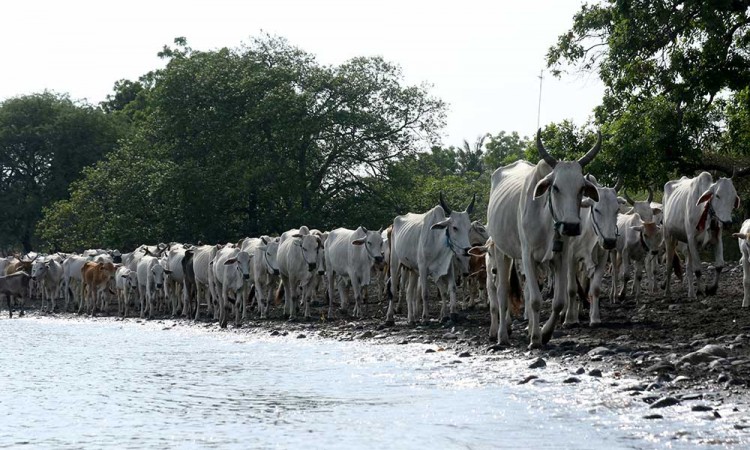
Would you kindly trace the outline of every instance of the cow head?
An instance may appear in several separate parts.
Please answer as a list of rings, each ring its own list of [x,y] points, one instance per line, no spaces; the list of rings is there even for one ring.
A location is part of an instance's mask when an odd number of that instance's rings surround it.
[[[250,277],[249,271],[250,263],[250,255],[245,251],[239,251],[234,258],[227,259],[224,263],[226,265],[237,264],[237,269],[241,275],[244,280],[248,280]]]
[[[258,248],[262,253],[263,263],[269,275],[275,276],[279,275],[279,270],[277,262],[277,257],[279,246],[279,239],[271,239],[265,236],[261,238],[263,244]]]
[[[740,207],[740,200],[730,178],[721,178],[709,186],[709,187],[701,196],[698,200],[697,205],[705,204],[704,208],[708,209],[710,215],[713,211],[713,215],[723,226],[729,226],[732,221],[732,210]]]
[[[541,141],[541,128],[536,135],[537,150],[544,161],[551,167],[552,171],[538,182],[534,189],[534,200],[547,194],[546,202],[554,223],[555,228],[561,235],[576,236],[581,233],[580,218],[580,209],[583,196],[588,197],[595,201],[599,201],[597,189],[592,183],[584,179],[582,170],[596,155],[599,151],[601,146],[601,134],[598,132],[597,143],[583,157],[576,161],[558,161],[548,153]]]
[[[370,231],[361,225],[357,230],[357,234],[362,235],[363,236],[352,241],[351,244],[357,246],[362,246],[367,254],[369,259],[373,261],[376,265],[382,264],[384,260],[384,242],[380,231]]]
[[[604,250],[613,250],[616,246],[618,233],[617,224],[617,218],[620,205],[626,201],[618,196],[615,189],[598,186],[595,179],[589,175],[586,175],[585,179],[596,186],[599,201],[596,202],[587,197],[582,199],[581,204],[581,208],[589,208],[590,219],[599,244]]]
[[[157,289],[161,289],[163,287],[165,274],[167,272],[161,264],[157,263],[152,265],[151,269],[151,273],[153,277],[154,283]]]
[[[638,213],[643,221],[652,221],[656,222],[655,218],[662,213],[662,206],[656,203],[653,203],[653,188],[647,187],[649,193],[646,201],[640,201],[634,200],[628,196],[627,191],[623,192],[625,199],[632,207],[631,211]]]
[[[659,247],[663,238],[661,231],[661,226],[651,221],[646,221],[639,225],[632,226],[631,228],[641,233],[641,238],[647,249],[652,255],[658,255],[659,251]]]
[[[472,246],[477,246],[481,245],[485,243],[489,237],[488,233],[485,226],[479,221],[473,221],[470,228],[469,233],[469,241]]]
[[[310,272],[313,272],[319,265],[320,256],[323,254],[323,244],[321,239],[319,236],[307,234],[304,235],[299,233],[294,235],[295,241],[294,245],[300,248],[304,261],[307,265]]]
[[[476,198],[476,193],[464,212],[460,212],[454,211],[446,204],[441,191],[440,196],[440,205],[445,213],[446,218],[430,226],[432,230],[444,230],[445,238],[440,240],[441,244],[451,249],[458,261],[463,276],[469,276],[469,266],[470,256],[468,252],[471,247],[469,239],[469,231],[471,227],[471,222],[470,215],[473,211]]]

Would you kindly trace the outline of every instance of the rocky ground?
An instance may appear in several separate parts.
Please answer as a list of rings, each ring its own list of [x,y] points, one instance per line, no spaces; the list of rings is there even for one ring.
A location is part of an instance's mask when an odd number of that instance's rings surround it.
[[[730,263],[724,273],[718,295],[688,301],[684,285],[673,285],[673,300],[647,295],[637,304],[631,297],[615,304],[604,298],[601,306],[602,326],[589,327],[586,309],[581,314],[581,327],[559,328],[548,345],[541,350],[527,350],[528,340],[525,321],[520,318],[514,319],[510,346],[498,346],[489,337],[489,312],[484,305],[461,311],[457,323],[443,324],[437,320],[439,306],[437,301],[432,302],[431,316],[436,319],[427,324],[408,326],[401,314],[393,327],[385,326],[383,320],[387,304],[373,301],[367,306],[371,319],[359,320],[347,318],[327,322],[323,314],[328,308],[314,308],[316,320],[295,322],[285,321],[279,306],[274,308],[270,320],[253,320],[245,322],[244,329],[276,335],[293,335],[301,338],[315,336],[340,340],[368,340],[374,343],[409,344],[428,344],[426,352],[440,351],[453,352],[457,359],[494,356],[493,360],[514,358],[528,360],[528,372],[519,377],[518,383],[526,383],[543,376],[548,361],[568,367],[570,374],[563,382],[576,383],[586,376],[611,378],[613,387],[623,380],[620,388],[641,399],[654,410],[646,418],[661,418],[660,408],[688,402],[694,411],[719,414],[719,408],[731,405],[732,410],[750,412],[750,309],[741,309],[743,292],[741,267]],[[750,428],[750,421],[743,419],[736,422],[735,428]],[[544,302],[542,322],[549,316],[550,302]],[[197,325],[218,327],[212,320]]]

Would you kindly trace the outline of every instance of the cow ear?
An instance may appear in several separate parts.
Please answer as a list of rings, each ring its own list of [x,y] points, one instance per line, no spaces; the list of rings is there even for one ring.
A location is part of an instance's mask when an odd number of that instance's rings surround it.
[[[224,264],[224,265],[228,265],[233,264],[237,262],[237,259],[235,258],[231,258],[227,260],[226,260]]]
[[[534,197],[535,199],[539,197],[545,193],[549,188],[552,184],[553,177],[553,173],[550,173],[539,181],[536,185],[534,191]]]
[[[737,195],[734,204],[734,209],[738,209],[740,206],[740,197],[738,196]]]
[[[658,214],[662,213],[662,208],[658,207],[653,207],[651,208],[654,215],[658,215]]]
[[[597,202],[599,201],[599,195],[596,186],[592,183],[584,179],[583,195]]]
[[[316,237],[318,244],[318,249],[324,249],[324,246],[323,241],[320,237],[316,236]]]
[[[431,228],[432,230],[439,229],[445,229],[448,225],[450,222],[450,217],[432,225]]]
[[[167,269],[164,269],[164,273],[168,274],[172,274],[172,271]]]
[[[123,278],[127,278],[130,276],[127,274],[121,274],[121,277]]]
[[[702,203],[710,200],[713,195],[713,193],[710,189],[706,191],[705,191],[698,200],[696,204],[696,205],[700,205]]]
[[[488,246],[487,245],[483,245],[481,246],[477,246],[471,247],[468,251],[469,254],[473,256],[482,256],[486,254],[488,250]]]
[[[351,242],[353,246],[354,245],[360,246],[362,245],[366,242],[365,241],[362,237],[361,239],[357,239]]]
[[[584,208],[588,208],[593,207],[595,203],[591,198],[585,197],[581,200],[581,207]]]
[[[617,199],[618,203],[622,205],[627,204],[627,200],[624,198],[620,196],[618,196]]]
[[[643,227],[642,225],[638,225],[636,226],[631,226],[631,230],[632,229],[636,231],[642,232],[643,231]]]

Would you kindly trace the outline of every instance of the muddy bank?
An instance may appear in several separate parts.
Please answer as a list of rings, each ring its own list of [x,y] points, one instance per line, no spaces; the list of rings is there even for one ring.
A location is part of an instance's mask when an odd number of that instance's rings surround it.
[[[347,341],[368,341],[374,344],[424,345],[425,352],[447,352],[454,355],[456,364],[473,359],[483,359],[489,364],[501,364],[505,361],[524,361],[525,371],[518,376],[518,383],[539,383],[553,378],[556,382],[575,384],[588,377],[597,377],[614,389],[622,390],[643,404],[643,417],[657,419],[684,411],[687,405],[692,413],[704,415],[707,420],[729,420],[735,429],[750,428],[750,311],[741,309],[742,293],[742,268],[732,263],[726,268],[718,295],[687,301],[685,286],[673,285],[673,300],[645,294],[638,304],[630,297],[615,304],[603,298],[601,309],[603,325],[590,329],[586,308],[581,313],[581,327],[558,329],[545,349],[527,351],[528,338],[522,318],[516,318],[512,324],[511,346],[498,346],[489,337],[489,314],[486,304],[460,311],[457,323],[443,324],[437,320],[439,305],[435,299],[430,303],[432,322],[414,327],[406,325],[403,315],[397,315],[395,326],[388,327],[383,324],[387,303],[371,300],[367,308],[370,319],[358,320],[345,317],[332,321],[323,319],[328,307],[319,302],[313,309],[314,321],[286,322],[279,307],[272,308],[270,320],[248,320],[238,329],[230,325],[226,333],[256,333],[303,338],[317,337]],[[214,320],[196,322],[164,316],[153,320],[166,326],[192,326],[221,331]],[[550,304],[545,302],[542,313],[543,321],[549,316]],[[56,313],[56,317],[79,320],[77,315]],[[32,302],[30,314],[37,314],[38,302]],[[566,371],[566,376],[560,379],[559,370]],[[118,320],[113,318],[96,318],[92,320]],[[369,299],[378,298],[372,291]]]

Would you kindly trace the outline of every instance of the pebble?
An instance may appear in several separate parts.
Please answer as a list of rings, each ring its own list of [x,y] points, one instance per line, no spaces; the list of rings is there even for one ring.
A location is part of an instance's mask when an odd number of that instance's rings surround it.
[[[429,348],[425,350],[425,353],[435,353],[436,351],[436,350]]]
[[[570,383],[579,383],[581,380],[579,378],[575,377],[569,377],[564,380],[563,379],[563,383],[569,384]]]
[[[699,405],[694,405],[691,409],[691,411],[698,412],[702,412],[709,411],[713,410],[713,408],[709,406],[701,404],[697,404]]]
[[[647,372],[651,373],[656,372],[675,371],[675,366],[667,361],[660,361],[655,364],[645,369]]]
[[[642,417],[645,419],[651,420],[654,419],[663,419],[663,416],[659,414],[649,414],[651,415],[646,415]]]
[[[297,337],[297,339],[302,339],[308,337],[304,334],[299,334]]]
[[[533,361],[528,367],[532,369],[538,368],[542,368],[546,367],[546,361],[540,357]]]
[[[600,356],[606,356],[614,354],[615,352],[607,347],[601,346],[593,349],[586,354],[590,357]]]
[[[272,336],[277,336],[281,334],[278,330],[274,330],[269,334]]]
[[[448,332],[443,335],[442,338],[448,340],[455,340],[459,337],[456,334]]]
[[[689,377],[682,375],[681,375],[672,380],[672,383],[676,384],[685,381],[689,381],[690,379]]]
[[[404,339],[400,341],[399,340],[398,345],[404,345],[409,343],[410,341],[408,339]]]
[[[594,377],[602,377],[602,372],[601,370],[597,368],[598,369],[593,369],[590,371],[589,371],[588,375]]]
[[[729,381],[729,376],[726,374],[721,374],[717,379],[717,383],[724,383],[728,381]]]
[[[527,375],[523,380],[519,381],[518,385],[527,383],[530,381],[538,378],[538,376],[534,375]]]
[[[575,372],[576,375],[580,375],[585,373],[585,369],[583,367],[579,367]]]
[[[464,358],[472,356],[471,355],[471,353],[467,351],[465,351],[458,354],[459,359],[460,358]]]
[[[683,401],[695,400],[699,400],[703,399],[703,394],[695,393],[691,393],[689,394],[685,394],[680,396],[680,400]]]
[[[373,337],[373,333],[371,330],[367,330],[357,336],[357,339],[364,339],[371,338]]]
[[[650,408],[654,409],[656,408],[660,408],[672,406],[680,403],[680,400],[674,397],[669,396],[661,398],[650,405]]]

